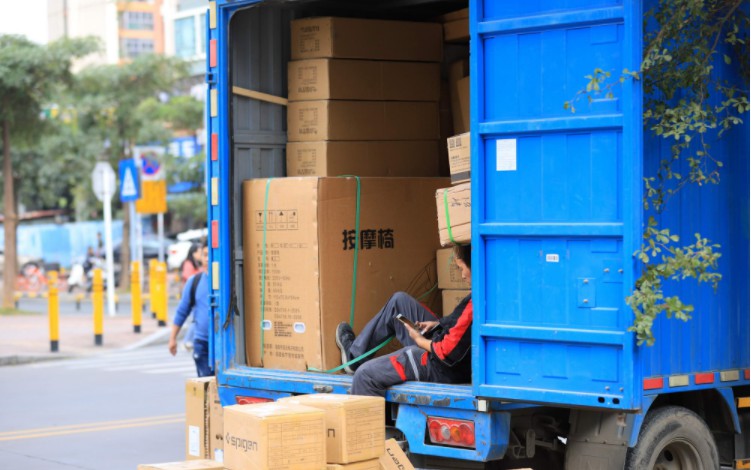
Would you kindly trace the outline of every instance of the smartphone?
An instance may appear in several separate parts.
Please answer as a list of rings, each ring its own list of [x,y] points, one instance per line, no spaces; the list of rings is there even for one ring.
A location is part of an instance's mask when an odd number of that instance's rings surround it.
[[[440,324],[436,324],[432,327],[428,329],[424,330],[420,330],[414,323],[402,314],[397,314],[396,319],[398,320],[408,327],[412,328],[420,332],[423,337],[429,338],[435,333]]]

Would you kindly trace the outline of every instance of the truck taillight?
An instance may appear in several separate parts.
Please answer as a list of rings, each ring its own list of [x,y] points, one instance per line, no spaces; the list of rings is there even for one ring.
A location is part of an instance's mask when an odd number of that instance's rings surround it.
[[[475,426],[473,421],[450,419],[442,418],[428,417],[428,427],[430,439],[432,443],[436,444],[474,448],[475,446]]]
[[[273,399],[267,398],[256,397],[240,396],[236,396],[236,403],[241,405],[248,404],[252,404],[265,403],[274,401]]]

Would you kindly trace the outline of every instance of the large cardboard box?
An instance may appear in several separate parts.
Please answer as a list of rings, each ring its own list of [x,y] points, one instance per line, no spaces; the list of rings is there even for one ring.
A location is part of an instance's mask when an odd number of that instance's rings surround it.
[[[291,23],[291,56],[292,60],[316,58],[337,58],[440,62],[442,58],[442,28],[440,24],[396,21],[328,17],[319,17],[294,20]]]
[[[288,97],[289,101],[330,99],[337,100],[425,101],[438,101],[440,96],[440,67],[439,63],[380,61],[333,59],[310,59],[288,62]]]
[[[442,291],[443,307],[443,316],[445,317],[451,315],[457,306],[471,291],[467,289],[447,289]]]
[[[453,254],[453,248],[438,249],[436,255],[437,265],[438,289],[468,289],[469,285],[461,278],[461,271],[455,262],[455,258]]]
[[[286,158],[287,162],[287,176],[333,176],[346,175],[369,176],[438,176],[439,156],[438,141],[319,141],[315,142],[291,142],[287,144]]]
[[[390,439],[385,442],[386,448],[384,454],[379,458],[382,470],[414,470],[414,467],[411,463],[406,455],[398,444],[394,439]]]
[[[209,381],[209,398],[208,402],[209,410],[209,448],[211,458],[218,462],[223,462],[223,450],[224,446],[223,437],[223,408],[218,393],[218,386],[216,380]]]
[[[471,242],[471,188],[470,183],[464,183],[448,188],[444,188],[437,190],[435,196],[436,200],[439,236],[440,242],[442,246],[447,246],[454,243],[465,244]]]
[[[180,462],[173,462],[154,464],[142,464],[138,466],[138,470],[224,470],[225,468],[221,463],[210,460],[203,459],[201,460],[192,460]]]
[[[209,387],[210,383],[215,378],[211,377],[187,379],[186,383],[186,393],[185,397],[186,409],[186,460],[205,459],[211,459],[210,444],[210,425],[209,421],[210,413]]]
[[[437,247],[434,192],[449,181],[445,178],[360,178],[360,238],[356,244],[357,183],[354,178],[310,178],[270,179],[267,194],[267,180],[248,180],[243,183],[244,222],[244,280],[247,353],[250,365],[304,371],[310,367],[327,370],[340,365],[340,352],[334,341],[335,326],[350,319],[355,250],[358,254],[354,308],[354,329],[358,333],[396,291],[405,291],[416,296],[428,292],[435,282],[435,251]],[[266,281],[263,319],[261,308],[261,277]],[[265,239],[267,250],[264,276],[262,243]],[[263,362],[260,354],[263,343]]]
[[[444,40],[447,42],[467,42],[469,39],[469,8],[460,10],[443,15],[441,19],[444,27]]]
[[[463,112],[462,97],[463,88],[460,92],[460,81],[469,75],[469,59],[461,59],[450,64],[448,74],[450,98],[451,100],[451,109],[453,121],[453,135],[461,134],[469,131],[469,116],[467,113],[466,120]]]
[[[250,405],[234,405],[225,407],[225,465],[232,470],[295,470],[326,469],[325,424],[324,411],[314,408],[284,403],[263,403]]]
[[[360,141],[375,140],[437,140],[439,136],[439,115],[437,102],[396,102],[374,101],[340,101],[319,100],[309,101],[289,102],[287,116],[288,124],[288,138],[289,142],[332,140]]]
[[[381,466],[380,462],[378,458],[372,460],[347,464],[327,464],[326,470],[381,470]]]
[[[452,137],[447,140],[447,144],[451,179],[452,184],[456,184],[470,181],[471,172],[470,155],[470,133],[465,133],[460,135]]]
[[[373,397],[331,394],[309,394],[279,399],[278,402],[309,406],[323,410],[326,414],[326,451],[328,463],[344,464],[369,460],[377,459],[384,453],[385,431],[385,400],[380,397]]]

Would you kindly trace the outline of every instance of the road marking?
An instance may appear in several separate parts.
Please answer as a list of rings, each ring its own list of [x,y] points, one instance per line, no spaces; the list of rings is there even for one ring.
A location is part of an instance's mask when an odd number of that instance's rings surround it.
[[[92,423],[86,423],[75,425],[59,426],[6,432],[0,433],[0,442],[5,441],[47,437],[74,434],[140,427],[179,423],[184,422],[185,418],[185,414],[169,415],[113,421],[108,421]]]

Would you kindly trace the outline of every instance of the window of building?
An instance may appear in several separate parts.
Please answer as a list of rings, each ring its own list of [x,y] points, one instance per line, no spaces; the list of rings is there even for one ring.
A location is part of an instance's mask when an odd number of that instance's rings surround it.
[[[121,58],[134,58],[146,54],[154,53],[154,41],[151,39],[125,38],[121,40],[120,46],[121,48]]]
[[[151,12],[125,11],[120,14],[120,28],[128,30],[154,30],[154,17]]]
[[[195,19],[192,15],[188,17],[175,19],[175,55],[182,58],[189,58],[196,55],[196,40]]]

